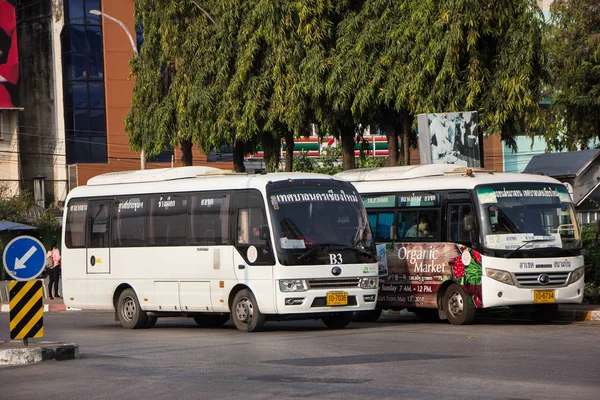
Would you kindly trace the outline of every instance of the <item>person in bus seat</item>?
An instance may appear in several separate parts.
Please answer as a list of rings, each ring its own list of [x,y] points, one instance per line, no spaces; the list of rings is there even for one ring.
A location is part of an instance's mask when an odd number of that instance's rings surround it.
[[[423,215],[419,217],[418,223],[412,226],[406,233],[406,237],[432,237],[429,228],[429,220],[427,216]]]

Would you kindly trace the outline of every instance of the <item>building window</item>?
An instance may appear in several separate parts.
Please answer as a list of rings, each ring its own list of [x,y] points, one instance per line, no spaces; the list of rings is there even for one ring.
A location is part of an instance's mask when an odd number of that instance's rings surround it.
[[[94,9],[101,10],[101,0],[64,0],[65,16],[65,25],[61,34],[63,73],[67,163],[106,163],[108,158],[107,153],[106,120],[102,29],[100,16],[92,15],[89,11]]]

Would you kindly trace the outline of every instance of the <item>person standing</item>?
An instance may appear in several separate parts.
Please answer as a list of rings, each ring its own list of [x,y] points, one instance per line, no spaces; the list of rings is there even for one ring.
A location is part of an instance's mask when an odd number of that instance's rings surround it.
[[[54,299],[54,297],[60,298],[59,293],[59,283],[61,268],[61,257],[59,249],[57,247],[57,243],[54,239],[51,243],[51,249],[48,253],[46,258],[51,259],[52,263],[49,263],[48,272],[49,279],[48,288],[48,292],[50,299]],[[54,293],[53,290],[53,285],[54,287]],[[53,297],[53,293],[55,294]]]

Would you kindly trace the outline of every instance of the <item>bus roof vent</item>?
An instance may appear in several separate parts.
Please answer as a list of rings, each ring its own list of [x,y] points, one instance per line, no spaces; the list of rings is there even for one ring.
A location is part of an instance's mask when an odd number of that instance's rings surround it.
[[[407,166],[391,167],[386,167],[366,169],[355,169],[342,172],[334,176],[353,182],[368,181],[380,181],[393,180],[412,179],[429,176],[442,176],[447,172],[455,169],[456,165],[444,164],[430,164],[426,165]]]
[[[231,171],[210,167],[192,166],[184,167],[153,169],[117,172],[109,173],[96,176],[88,180],[87,184],[91,186],[99,185],[122,184],[165,181],[172,180],[212,176],[230,175],[236,173]]]

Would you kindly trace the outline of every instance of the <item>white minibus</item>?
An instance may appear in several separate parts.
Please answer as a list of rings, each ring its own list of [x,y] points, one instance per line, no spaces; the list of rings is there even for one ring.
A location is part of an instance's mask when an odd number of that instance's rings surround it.
[[[381,168],[345,171],[336,175],[353,183],[362,197],[381,259],[380,266],[380,285],[377,308],[372,312],[358,314],[358,319],[377,320],[382,309],[391,310],[409,309],[424,319],[447,319],[453,324],[467,324],[473,321],[477,309],[502,306],[530,309],[535,320],[548,321],[556,317],[559,303],[580,303],[583,297],[584,277],[581,236],[571,196],[561,182],[547,176],[511,173],[497,173],[480,169],[457,168],[453,165],[434,164],[430,165]]]
[[[329,328],[343,328],[350,322],[354,311],[371,310],[375,307],[378,284],[376,252],[363,203],[355,188],[348,182],[328,176],[308,173],[240,174],[208,167],[183,167],[106,174],[91,178],[87,185],[75,188],[68,194],[63,223],[63,289],[65,304],[73,308],[114,310],[123,328],[151,327],[162,316],[189,316],[202,326],[220,326],[230,319],[242,331],[259,331],[266,321],[296,318],[320,318]]]

